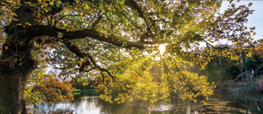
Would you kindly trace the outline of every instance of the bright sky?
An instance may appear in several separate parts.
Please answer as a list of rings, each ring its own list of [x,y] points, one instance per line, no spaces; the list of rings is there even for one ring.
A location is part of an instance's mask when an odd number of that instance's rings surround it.
[[[236,4],[238,6],[241,5],[245,4],[247,6],[251,1],[252,5],[251,7],[250,5],[250,9],[252,10],[256,10],[252,14],[248,16],[248,23],[247,21],[246,25],[248,28],[251,27],[256,27],[255,31],[256,33],[256,35],[252,37],[256,40],[261,39],[263,39],[263,0],[240,0],[240,2]],[[229,2],[225,0],[224,0],[221,7],[220,11],[221,13],[226,9],[228,8]],[[236,3],[235,0],[233,1]]]

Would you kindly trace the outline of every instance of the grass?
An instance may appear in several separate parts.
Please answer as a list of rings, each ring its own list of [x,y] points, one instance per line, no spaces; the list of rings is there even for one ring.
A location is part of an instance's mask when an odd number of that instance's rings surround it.
[[[94,90],[96,89],[87,89],[83,90],[79,89],[74,89],[76,90],[73,90],[72,94],[75,95],[77,95],[83,93],[93,94],[97,94],[98,92]]]

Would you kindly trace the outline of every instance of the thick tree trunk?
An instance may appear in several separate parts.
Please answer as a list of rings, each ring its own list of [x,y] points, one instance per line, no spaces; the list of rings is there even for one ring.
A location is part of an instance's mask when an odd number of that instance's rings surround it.
[[[24,109],[25,105],[23,97],[26,84],[29,77],[32,73],[33,71],[36,67],[37,63],[32,56],[32,51],[33,47],[24,49],[24,46],[15,45],[15,46],[10,45],[4,45],[4,47],[6,46],[6,48],[3,52],[1,56],[0,67],[0,114],[25,114]],[[17,46],[21,49],[19,49],[15,52],[13,48]],[[8,44],[8,42],[4,43]]]
[[[31,29],[33,25],[37,24],[34,19],[33,14],[34,13],[33,8],[27,6],[21,2],[23,4],[19,8],[14,11],[17,15],[15,18],[19,21],[12,21],[6,28],[5,26],[5,31],[8,36],[2,48],[2,52],[0,60],[0,114],[25,114],[25,101],[23,100],[25,87],[28,79],[37,65],[37,53],[39,49],[38,45],[37,47],[38,42],[34,39],[39,36],[36,34],[38,33]],[[25,25],[25,23],[29,23],[32,25]]]
[[[36,59],[36,55],[35,55],[38,49],[36,47],[36,43],[33,42],[34,36],[30,36],[30,34],[26,34],[20,31],[26,30],[27,29],[20,26],[18,26],[10,27],[10,26],[15,25],[11,23],[9,27],[8,29],[8,26],[6,32],[8,35],[8,37],[5,42],[3,46],[3,49],[0,60],[0,114],[24,114],[25,112],[24,108],[25,106],[24,99],[23,99],[25,87],[28,79],[31,74],[36,67],[37,63]]]
[[[9,49],[4,50],[2,56],[1,54],[0,71],[0,114],[24,114],[25,112],[24,107],[25,109],[25,105],[23,97],[26,84],[29,77],[32,73],[37,63],[32,57],[30,48],[25,50],[20,50],[15,53],[11,53],[10,51],[13,50],[13,46],[9,46]]]
[[[0,114],[21,114],[25,113],[23,109],[25,108],[24,103],[24,99],[23,99],[25,87],[29,76],[30,76],[33,70],[32,68],[21,68],[25,70],[24,71],[13,69],[15,70],[8,70],[2,69],[0,72],[0,95]],[[23,67],[22,65],[21,67]]]

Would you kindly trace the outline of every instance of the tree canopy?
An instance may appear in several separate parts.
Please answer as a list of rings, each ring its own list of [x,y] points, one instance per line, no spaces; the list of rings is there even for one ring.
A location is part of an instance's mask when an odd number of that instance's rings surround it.
[[[253,45],[251,36],[254,28],[248,31],[244,24],[247,20],[247,16],[253,12],[248,7],[252,4],[239,6],[238,7],[233,4],[226,10],[224,14],[218,14],[219,9],[222,1],[218,0],[191,0],[187,1],[183,0],[104,0],[5,0],[0,2],[1,34],[1,48],[2,52],[1,59],[2,69],[15,69],[22,68],[21,64],[29,64],[36,67],[38,62],[43,61],[53,66],[53,68],[61,70],[59,76],[69,79],[70,77],[81,75],[98,81],[97,91],[103,90],[105,92],[100,97],[105,100],[111,102],[123,102],[127,99],[137,99],[149,101],[153,103],[161,99],[168,100],[171,93],[180,92],[179,97],[196,101],[195,98],[201,96],[207,99],[212,94],[213,84],[208,83],[206,77],[189,71],[189,68],[195,64],[199,64],[203,67],[212,59],[213,55],[231,56],[233,58],[238,58],[232,53],[245,48],[248,52]],[[160,75],[156,76],[151,71],[152,67],[156,62],[163,67]],[[232,45],[220,46],[213,45],[213,43],[223,39],[230,41]],[[160,54],[158,48],[161,44],[165,45],[166,49],[164,53]],[[199,45],[204,41],[210,48],[203,48]],[[160,57],[162,60],[155,60]],[[119,94],[113,95],[116,91]]]

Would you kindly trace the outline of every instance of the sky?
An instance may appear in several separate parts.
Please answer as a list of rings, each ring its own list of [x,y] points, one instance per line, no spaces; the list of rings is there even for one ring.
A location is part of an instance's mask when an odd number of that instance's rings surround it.
[[[252,37],[256,40],[261,39],[263,39],[263,0],[240,0],[240,2],[238,3],[234,0],[234,2],[235,2],[237,6],[245,4],[247,6],[251,1],[252,5],[252,6],[248,7],[252,10],[256,10],[252,14],[248,16],[248,22],[244,25],[247,26],[248,28],[251,27],[256,27],[255,31],[256,33],[256,35]],[[224,10],[228,8],[229,2],[225,0],[224,0],[221,6],[220,13],[224,12]]]

